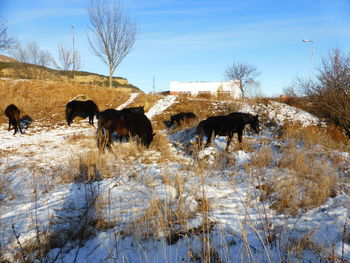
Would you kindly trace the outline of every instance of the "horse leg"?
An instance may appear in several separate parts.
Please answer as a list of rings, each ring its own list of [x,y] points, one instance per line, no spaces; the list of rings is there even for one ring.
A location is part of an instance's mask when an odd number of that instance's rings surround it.
[[[24,133],[21,128],[21,124],[22,123],[18,122],[18,127],[20,131],[21,135],[22,134]]]
[[[18,131],[18,126],[16,121],[13,122],[14,132],[14,136]]]
[[[213,131],[209,131],[211,132],[207,134],[207,139],[205,147],[207,147],[211,145],[212,140],[215,141],[215,139],[216,135],[215,130],[211,130]]]
[[[240,148],[242,151],[242,138],[243,130],[241,130],[237,132],[238,138],[238,140],[240,144]]]
[[[90,115],[89,118],[89,124],[93,125],[94,126],[93,120],[94,116],[95,115]]]
[[[73,121],[74,115],[72,110],[71,109],[67,109],[69,110],[66,110],[66,120],[69,127]]]
[[[198,150],[201,150],[202,148],[202,134],[200,134],[196,136],[196,141],[198,148]]]
[[[242,138],[243,130],[239,131],[238,131],[237,135],[238,133],[238,139],[239,143],[242,143]]]
[[[111,131],[107,129],[106,128],[106,132],[107,140],[106,145],[108,149],[111,149],[112,139],[112,137],[113,131]]]
[[[12,130],[11,129],[11,124],[12,122],[10,118],[9,119],[9,124],[8,131]]]
[[[225,150],[226,151],[228,151],[230,143],[232,139],[233,135],[233,133],[230,133],[228,136],[227,140],[227,144]]]

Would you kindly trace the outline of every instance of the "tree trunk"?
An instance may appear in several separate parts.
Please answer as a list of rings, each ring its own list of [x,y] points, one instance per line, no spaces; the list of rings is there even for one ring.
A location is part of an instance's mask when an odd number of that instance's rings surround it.
[[[240,87],[241,92],[242,100],[244,100],[245,94],[244,95],[245,91],[244,93],[244,88],[241,84]]]
[[[112,81],[113,75],[112,77],[113,73],[111,66],[109,69],[109,87],[112,88]]]

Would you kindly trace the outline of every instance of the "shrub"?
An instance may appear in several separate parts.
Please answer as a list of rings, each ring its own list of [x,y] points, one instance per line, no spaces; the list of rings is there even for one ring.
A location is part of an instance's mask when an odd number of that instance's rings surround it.
[[[301,95],[306,96],[307,106],[308,111],[318,116],[327,120],[328,122],[333,123],[339,127],[344,131],[348,138],[350,138],[350,94],[349,90],[350,84],[350,55],[346,55],[339,49],[334,49],[329,52],[328,57],[323,58],[322,62],[315,81],[299,79],[297,80],[296,85]]]

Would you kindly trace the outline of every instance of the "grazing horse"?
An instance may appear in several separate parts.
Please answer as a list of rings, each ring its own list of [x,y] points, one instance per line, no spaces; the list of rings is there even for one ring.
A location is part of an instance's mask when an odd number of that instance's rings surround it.
[[[9,126],[8,128],[9,132],[11,128],[11,124],[14,128],[14,135],[18,132],[18,128],[22,135],[23,133],[20,124],[20,110],[14,104],[10,104],[12,105],[7,106],[4,112],[6,116],[9,120]]]
[[[223,136],[228,136],[226,148],[226,152],[228,149],[234,133],[238,133],[238,140],[240,144],[242,141],[242,136],[243,130],[246,124],[250,124],[250,125],[256,133],[259,133],[259,122],[258,115],[253,115],[245,113],[234,112],[227,115],[215,116],[210,117],[200,122],[197,127],[196,132],[197,138],[197,142],[200,149],[202,142],[202,137],[205,136],[207,137],[206,146],[210,145],[211,137],[215,138],[216,135]]]
[[[89,117],[89,123],[93,125],[93,119],[95,115],[97,116],[99,112],[99,110],[96,104],[91,100],[83,101],[78,101],[74,100],[69,102],[66,105],[66,120],[69,127],[71,123],[72,123],[74,118],[78,116],[84,118]]]
[[[129,138],[130,137],[136,137],[138,143],[141,143],[148,148],[153,139],[154,135],[151,123],[147,117],[143,114],[137,113],[120,111],[112,109],[108,109],[104,111],[99,113],[97,133],[97,144],[100,149],[104,150],[105,146],[109,148],[112,142],[112,135],[114,131],[121,137]]]
[[[190,112],[184,112],[173,115],[170,117],[170,121],[164,121],[163,123],[169,128],[173,126],[174,125],[179,126],[181,123],[182,122],[193,120],[193,121],[198,119],[198,118],[194,113]]]
[[[129,113],[137,113],[144,114],[144,106],[138,106],[140,107],[135,107],[125,108],[121,110],[121,111]]]

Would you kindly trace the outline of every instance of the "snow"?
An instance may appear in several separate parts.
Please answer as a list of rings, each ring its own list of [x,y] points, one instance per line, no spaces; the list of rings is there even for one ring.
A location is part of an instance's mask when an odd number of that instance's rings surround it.
[[[172,244],[167,240],[171,228],[162,228],[162,218],[172,211],[175,218],[180,211],[189,215],[185,226],[174,222],[174,229],[181,232],[184,228],[195,229],[203,225],[203,214],[198,207],[207,199],[211,208],[207,216],[213,223],[212,231],[206,235],[215,254],[223,262],[255,262],[306,261],[315,262],[324,261],[332,255],[350,261],[349,225],[350,211],[349,179],[350,169],[350,153],[323,149],[334,167],[342,185],[333,198],[329,198],[321,205],[294,215],[279,213],[272,209],[268,200],[262,200],[258,186],[270,180],[284,180],[290,172],[277,166],[247,169],[258,151],[268,146],[275,160],[283,155],[280,149],[289,142],[276,140],[267,130],[265,138],[248,132],[242,138],[252,144],[252,150],[234,150],[225,153],[226,137],[217,137],[212,145],[198,152],[198,156],[187,151],[194,142],[195,127],[168,135],[172,158],[164,162],[162,155],[152,148],[132,152],[132,143],[114,144],[114,152],[99,153],[96,148],[95,129],[84,120],[72,123],[71,127],[66,126],[51,128],[44,127],[38,122],[33,122],[24,135],[7,132],[7,125],[2,125],[0,131],[0,225],[1,229],[0,250],[0,260],[20,261],[20,246],[36,243],[38,230],[49,240],[63,243],[62,248],[53,245],[45,257],[46,262],[104,262],[108,261],[137,262],[167,262],[198,261],[202,254],[202,233],[188,233]],[[271,102],[266,105],[256,105],[242,104],[241,111],[255,113],[265,112],[267,117],[274,120],[280,125],[287,121],[299,121],[304,125],[316,125],[323,123],[310,114],[283,104]],[[177,96],[166,96],[158,101],[147,113],[148,119],[160,114],[176,101]],[[112,226],[97,230],[93,227],[95,221],[102,219]],[[95,175],[96,179],[90,182],[85,182],[78,178],[84,174]],[[291,251],[297,251],[299,241],[305,242],[305,249],[299,253],[286,252],[288,246]],[[274,241],[270,244],[265,241],[265,231],[269,231]],[[83,230],[90,235],[83,241],[76,237]],[[120,109],[126,106],[136,98],[137,94],[133,93]],[[149,221],[154,217],[155,222],[151,228]],[[301,144],[300,151],[314,151],[304,148]],[[141,234],[148,232],[149,238]],[[336,159],[336,163],[332,163],[332,157]],[[344,225],[347,231],[344,238]]]
[[[172,105],[172,104],[176,102],[177,96],[173,95],[167,95],[169,96],[165,96],[162,100],[161,98],[152,108],[151,107],[145,115],[150,119],[156,115],[160,114],[162,112]]]
[[[139,95],[139,93],[131,93],[130,96],[130,98],[125,102],[117,107],[116,110],[121,110],[133,102]]]
[[[279,125],[283,125],[286,121],[298,123],[305,127],[315,125],[325,125],[325,123],[321,121],[316,117],[311,114],[300,109],[295,108],[285,104],[273,101],[269,101],[266,105],[261,103],[257,104],[250,104],[246,103],[242,105],[239,111],[254,114],[260,114],[262,113],[267,114],[268,118],[275,121]]]

